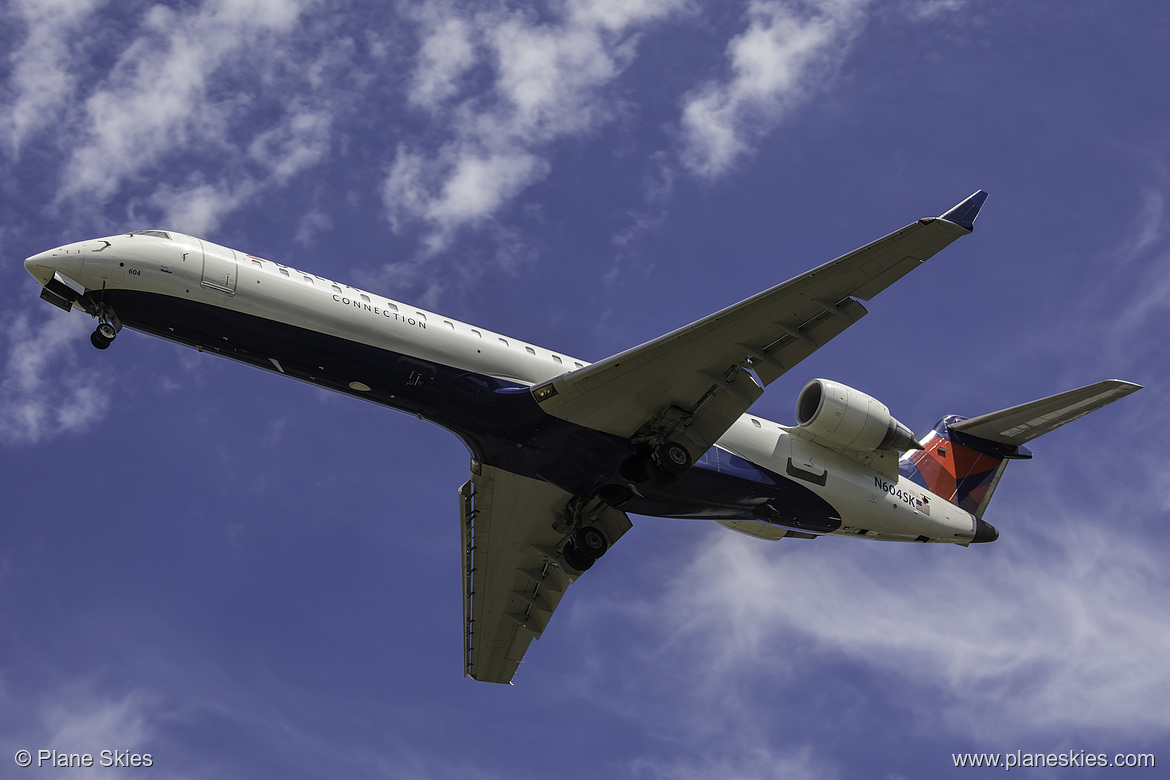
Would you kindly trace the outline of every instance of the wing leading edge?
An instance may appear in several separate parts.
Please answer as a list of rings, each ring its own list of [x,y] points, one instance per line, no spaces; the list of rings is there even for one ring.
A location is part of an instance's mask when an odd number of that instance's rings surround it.
[[[654,340],[562,376],[533,391],[544,411],[568,421],[627,438],[670,438],[684,445],[695,459],[701,456],[762,393],[765,387],[869,312],[858,300],[869,300],[961,236],[970,233],[987,194],[980,190],[938,218],[925,218],[852,252],[743,301]]]

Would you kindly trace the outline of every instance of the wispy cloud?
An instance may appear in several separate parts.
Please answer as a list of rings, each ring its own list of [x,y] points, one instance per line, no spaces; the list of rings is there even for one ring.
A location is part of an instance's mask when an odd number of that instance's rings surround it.
[[[11,13],[27,28],[24,40],[9,56],[12,67],[5,98],[6,110],[0,113],[0,134],[5,136],[9,153],[16,156],[30,135],[59,120],[67,103],[75,94],[78,79],[76,61],[82,24],[100,4],[100,0],[13,0]],[[61,41],[70,41],[71,45],[61,45]]]
[[[835,0],[814,4],[811,11],[793,8],[792,4],[765,0],[754,0],[748,8],[748,29],[728,44],[729,76],[703,84],[684,101],[681,120],[682,162],[690,171],[704,177],[716,177],[730,170],[762,137],[773,130],[815,88],[823,88],[825,80],[844,55],[853,36],[858,32],[862,18],[859,12],[866,0]]]
[[[208,2],[195,11],[184,13],[155,5],[143,18],[137,37],[129,43],[103,85],[86,98],[84,110],[86,130],[83,142],[71,154],[63,180],[62,195],[108,199],[125,179],[149,167],[175,147],[205,144],[226,144],[225,131],[232,102],[212,100],[209,91],[213,75],[237,53],[262,34],[285,31],[295,23],[300,9],[297,3],[281,4],[257,0],[242,3]],[[189,45],[190,40],[199,40],[199,45]]]
[[[175,185],[168,183],[159,184],[144,203],[148,211],[158,215],[157,225],[186,233],[205,236],[213,232],[223,218],[256,192],[259,186],[254,182],[233,183],[222,180],[215,183],[207,182],[203,175],[196,173],[185,184]]]
[[[398,229],[413,221],[425,225],[427,251],[434,253],[446,247],[460,228],[481,223],[497,214],[528,186],[548,175],[553,144],[562,139],[585,136],[613,118],[611,99],[603,91],[632,63],[638,42],[633,29],[665,19],[684,6],[683,0],[642,0],[628,4],[603,0],[578,0],[567,3],[554,21],[541,21],[532,13],[516,11],[476,11],[449,5],[417,14],[422,41],[411,78],[411,104],[446,123],[449,130],[434,145],[399,145],[386,179],[383,195],[391,223]],[[463,79],[475,64],[484,66],[491,76],[471,92]]]
[[[34,322],[28,314],[17,315],[8,325],[7,356],[0,379],[0,443],[7,445],[34,444],[62,434],[84,431],[103,417],[109,405],[110,378],[99,369],[81,367],[74,350],[76,344],[87,342],[86,336],[92,328],[87,318],[77,315],[67,316],[53,310],[47,318]]]
[[[1151,550],[1087,522],[1063,520],[1058,530],[1037,516],[1031,526],[1046,529],[1036,536],[1018,534],[994,556],[956,566],[955,554],[978,555],[976,550],[884,546],[876,551],[826,541],[824,549],[787,550],[731,536],[716,539],[683,574],[668,603],[654,605],[679,632],[675,647],[697,647],[705,663],[706,688],[714,692],[769,664],[776,647],[785,647],[785,665],[811,669],[828,655],[912,686],[934,688],[945,708],[929,717],[943,717],[954,731],[992,737],[1046,733],[1061,729],[1116,730],[1131,734],[1164,732],[1170,721],[1163,703],[1170,692],[1170,677],[1158,660],[1170,644],[1170,630],[1162,606],[1170,596],[1170,579]]]
[[[705,780],[709,778],[754,778],[758,780],[828,780],[840,776],[832,762],[816,755],[812,748],[808,747],[779,750],[763,741],[738,740],[733,737],[724,742],[718,750],[705,750],[701,756],[689,756],[675,760],[659,761],[644,758],[633,761],[630,767],[635,778],[681,780]]]
[[[958,11],[968,4],[968,0],[908,0],[902,6],[908,18],[917,21],[924,21],[933,19],[941,15]]]
[[[34,761],[31,771],[35,771],[38,750],[55,750],[61,753],[90,754],[94,766],[68,768],[69,775],[81,778],[98,778],[116,774],[118,770],[102,764],[102,751],[121,751],[151,755],[152,766],[148,769],[138,769],[168,780],[183,777],[175,768],[175,755],[167,755],[157,727],[168,715],[159,699],[140,689],[116,692],[105,689],[97,678],[66,680],[33,698],[22,697],[19,722],[8,717],[0,743],[10,760],[17,750],[31,750]],[[0,694],[0,701],[9,697]]]
[[[99,212],[133,185],[140,192],[132,200],[132,209],[151,211],[158,217],[188,219],[195,230],[207,231],[259,193],[288,186],[295,178],[326,160],[332,148],[335,115],[350,97],[337,89],[339,72],[354,82],[362,79],[349,65],[354,57],[354,41],[343,35],[318,37],[307,50],[295,34],[315,0],[246,0],[242,2],[212,0],[176,9],[158,4],[103,32],[102,41],[117,56],[104,72],[80,69],[69,61],[70,46],[57,45],[60,40],[73,39],[98,0],[53,0],[47,3],[22,2],[18,8],[26,28],[4,98],[7,110],[0,126],[15,154],[36,130],[53,123],[54,133],[44,144],[55,144],[65,155],[56,189],[56,206],[68,205],[84,212]],[[230,161],[225,178],[204,179],[200,158]]]

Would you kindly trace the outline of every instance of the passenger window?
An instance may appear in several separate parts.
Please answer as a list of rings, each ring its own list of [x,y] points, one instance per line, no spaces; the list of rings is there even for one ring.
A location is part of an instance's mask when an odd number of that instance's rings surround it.
[[[757,428],[762,428],[761,424],[757,419],[753,418],[752,417],[751,421],[753,425]]]
[[[558,356],[554,354],[554,355],[551,356],[554,362],[560,364],[562,363],[562,359]]]
[[[391,311],[396,312],[398,311],[398,307],[392,302],[387,301],[385,308]]]
[[[447,327],[450,330],[454,331],[454,326],[452,322],[445,319],[444,323]]]
[[[369,303],[371,299],[365,294],[364,293],[360,293],[360,298],[365,302]]]
[[[504,338],[500,337],[498,340],[506,347],[509,346],[509,342]]]
[[[280,268],[279,270],[280,274],[286,277],[290,277],[288,270],[284,268]]]
[[[475,329],[472,329],[471,332],[474,336],[478,338],[482,338],[482,336],[481,332]]]
[[[305,274],[304,279],[304,280],[311,285],[313,285],[314,281],[312,277]]]
[[[532,347],[526,346],[525,349],[529,354],[534,355],[536,354],[534,349]]]
[[[335,292],[340,293],[342,292],[341,288],[337,285],[335,284],[331,284],[332,288]]]

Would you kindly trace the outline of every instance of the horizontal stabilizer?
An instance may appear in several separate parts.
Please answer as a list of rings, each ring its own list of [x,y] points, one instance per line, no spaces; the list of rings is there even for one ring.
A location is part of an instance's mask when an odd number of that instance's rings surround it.
[[[1007,445],[1021,445],[1117,400],[1141,389],[1140,385],[1120,380],[1106,380],[1097,383],[1010,408],[950,424],[949,429],[986,440]]]

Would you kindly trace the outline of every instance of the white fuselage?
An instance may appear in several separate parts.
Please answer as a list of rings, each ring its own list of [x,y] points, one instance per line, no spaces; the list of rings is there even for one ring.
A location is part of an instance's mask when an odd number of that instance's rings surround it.
[[[436,372],[465,381],[492,380],[494,393],[531,387],[587,365],[585,361],[283,265],[178,233],[146,232],[70,244],[29,258],[25,267],[44,286],[57,274],[75,282],[93,299],[109,299],[114,312],[129,326],[424,416],[448,402],[414,393]],[[831,508],[840,522],[838,528],[774,525],[748,513],[749,495],[738,505],[730,488],[702,512],[687,510],[688,479],[650,499],[644,512],[721,519],[718,506],[730,506],[723,518],[739,523],[737,529],[778,539],[790,527],[828,534],[896,541],[970,542],[975,532],[975,517],[905,478],[867,468],[852,457],[793,436],[786,427],[753,415],[744,415],[717,441],[717,450],[694,465],[707,479],[737,480],[751,490],[752,478],[720,465],[739,457],[798,491],[808,491]],[[282,346],[294,331],[394,357],[399,368],[392,387],[386,377],[362,373],[376,362],[353,359],[330,365],[323,350],[300,352]],[[229,317],[229,313],[253,322],[284,326],[285,331],[259,341],[251,329],[206,329],[196,320]],[[473,421],[450,426],[469,442],[481,442]],[[150,301],[149,315],[132,314],[143,301]],[[482,439],[511,435],[493,430]],[[636,501],[629,511],[640,512]]]

